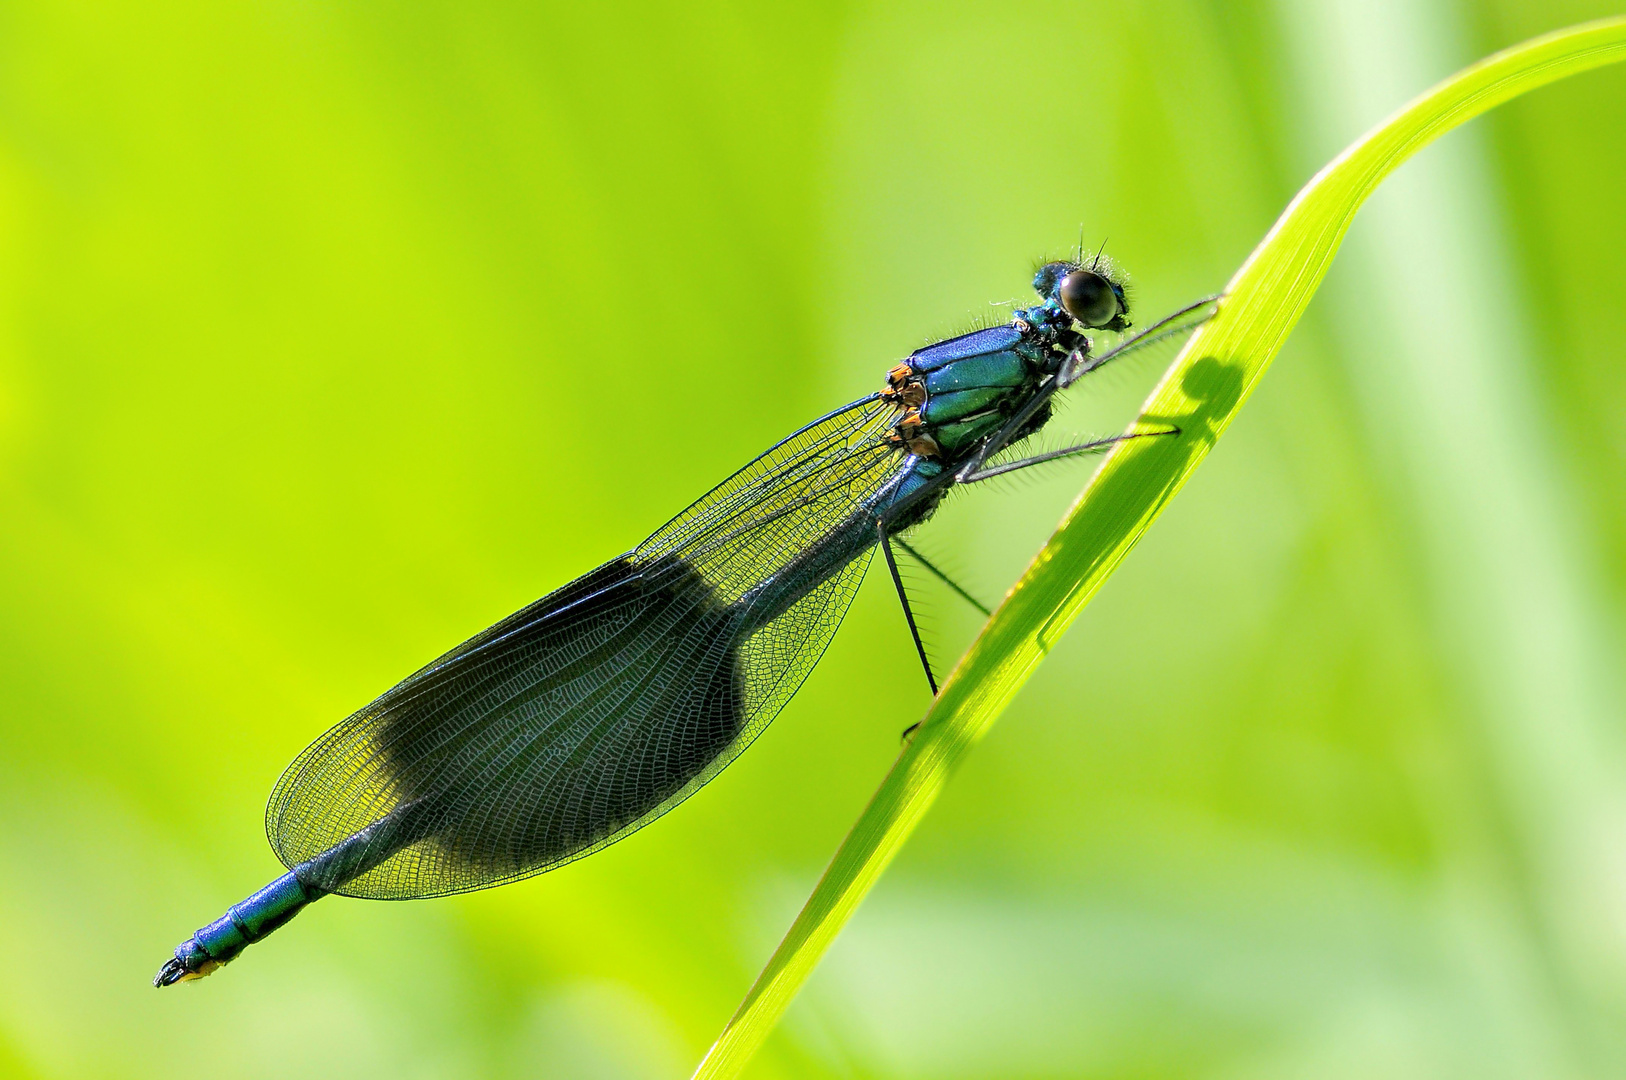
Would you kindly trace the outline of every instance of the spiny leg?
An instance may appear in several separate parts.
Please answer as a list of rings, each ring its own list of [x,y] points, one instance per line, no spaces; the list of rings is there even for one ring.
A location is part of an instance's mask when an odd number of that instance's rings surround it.
[[[939,690],[933,673],[899,572],[891,545],[892,541],[886,529],[884,521],[877,519],[877,530],[880,544],[897,591],[899,599],[931,692],[934,697]]]
[[[1181,434],[1179,427],[1164,431],[1133,433],[1109,437],[989,467],[959,478],[959,482],[967,484],[986,480],[1036,465],[1070,456],[1102,452],[1121,442],[1142,438]]]
[[[984,471],[987,461],[1005,449],[1024,426],[1052,396],[1112,360],[1158,342],[1190,332],[1212,317],[1218,310],[1202,311],[1223,299],[1223,294],[1215,294],[1187,305],[1139,332],[1105,353],[1094,355],[1087,353],[1088,341],[1078,334],[1082,346],[1073,350],[1056,373],[1044,379],[1020,410],[1005,422],[999,430],[989,437],[959,471],[955,480],[962,483],[999,474]]]
[[[1223,294],[1215,294],[1186,305],[1133,335],[1101,354],[1073,353],[1057,376],[1058,388],[1066,389],[1084,375],[1094,371],[1111,361],[1167,339],[1191,332],[1214,316],[1218,309],[1202,311],[1223,299]]]
[[[967,478],[981,473],[989,459],[1007,447],[1017,433],[1059,389],[1056,375],[1046,376],[1023,406],[975,451],[971,459],[962,466],[956,476],[956,482],[962,483],[967,482]]]
[[[901,538],[889,538],[882,543],[895,543],[918,562],[986,616],[991,616],[991,610],[979,601]],[[937,692],[936,684],[920,639],[902,583],[891,552],[888,548],[888,562],[909,622],[912,634],[934,696]],[[922,722],[918,721],[902,731],[901,738],[906,743],[919,728]]]
[[[991,609],[979,601],[901,538],[893,538],[894,543],[965,600],[986,616],[991,616]]]

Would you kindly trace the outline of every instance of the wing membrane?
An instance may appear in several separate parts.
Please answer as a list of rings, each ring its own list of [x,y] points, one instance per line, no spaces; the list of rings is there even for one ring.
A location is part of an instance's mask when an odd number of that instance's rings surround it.
[[[721,771],[771,721],[816,664],[843,617],[868,564],[861,509],[897,472],[901,454],[881,440],[892,410],[867,398],[805,427],[736,473],[626,555],[543,598],[434,661],[317,739],[284,771],[267,808],[267,832],[280,859],[328,891],[377,898],[425,897],[480,888],[540,872],[607,846],[664,813]]]

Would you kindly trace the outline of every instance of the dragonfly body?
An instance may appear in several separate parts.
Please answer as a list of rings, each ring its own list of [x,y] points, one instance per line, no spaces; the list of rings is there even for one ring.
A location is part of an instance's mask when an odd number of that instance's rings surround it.
[[[1090,340],[1075,327],[1127,327],[1123,288],[1111,274],[1070,262],[1046,264],[1034,281],[1042,303],[1016,313],[1013,321],[926,346],[890,370],[884,389],[806,426],[736,473],[633,550],[535,602],[431,663],[317,739],[283,772],[267,806],[267,836],[289,872],[183,942],[155,979],[158,986],[208,974],[325,894],[397,898],[443,895],[516,880],[592,853],[653,820],[704,784],[748,745],[799,687],[828,644],[878,544],[893,563],[889,537],[925,522],[953,486],[1023,465],[989,467],[988,459],[1045,425],[1052,394],[1091,367]]]

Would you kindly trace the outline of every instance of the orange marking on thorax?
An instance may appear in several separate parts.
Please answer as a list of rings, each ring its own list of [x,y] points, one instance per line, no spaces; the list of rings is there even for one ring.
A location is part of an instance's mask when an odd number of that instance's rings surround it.
[[[891,444],[923,457],[937,457],[941,452],[941,447],[927,431],[919,410],[928,400],[928,393],[922,380],[907,363],[899,363],[888,372],[886,388],[881,391],[881,398],[898,408],[900,414],[888,439]]]

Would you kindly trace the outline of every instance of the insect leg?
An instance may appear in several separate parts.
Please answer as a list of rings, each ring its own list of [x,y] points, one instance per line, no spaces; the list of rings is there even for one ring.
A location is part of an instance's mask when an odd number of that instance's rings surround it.
[[[883,520],[877,518],[877,530],[879,541],[900,600],[906,620],[933,696],[937,694],[938,686],[930,666],[906,592],[899,573],[892,548],[892,542]]]
[[[973,483],[986,480],[1032,466],[1070,456],[1102,452],[1119,443],[1133,439],[1180,434],[1180,428],[1173,428],[1165,431],[1134,433],[1109,437],[985,468],[958,478],[959,483]]]
[[[997,431],[983,442],[970,461],[963,465],[956,477],[956,482],[967,482],[967,477],[976,475],[982,471],[987,460],[1006,447],[1013,437],[1059,388],[1056,376],[1048,376],[1024,405]]]
[[[991,609],[979,601],[901,538],[894,538],[894,543],[965,600],[980,611],[986,616],[991,616]]]
[[[1084,375],[1100,368],[1110,361],[1166,339],[1190,332],[1214,316],[1215,311],[1202,311],[1224,298],[1222,294],[1216,294],[1201,299],[1185,306],[1138,332],[1106,352],[1096,355],[1074,352],[1058,375],[1058,383],[1061,388],[1069,387]]]

